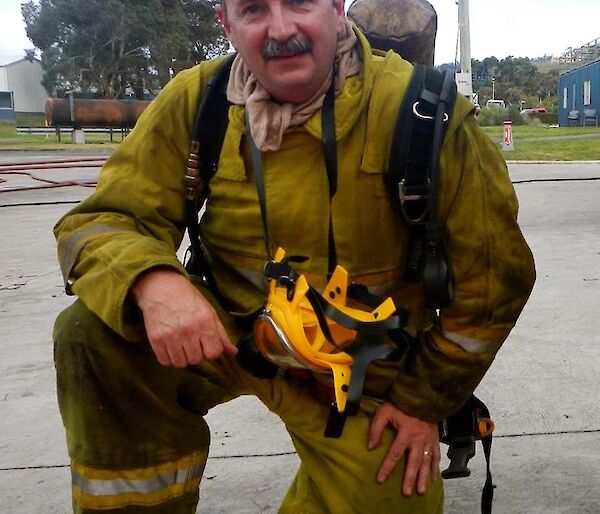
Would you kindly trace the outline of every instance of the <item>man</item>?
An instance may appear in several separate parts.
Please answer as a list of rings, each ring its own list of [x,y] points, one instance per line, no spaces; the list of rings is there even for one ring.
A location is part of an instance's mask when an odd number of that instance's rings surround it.
[[[223,60],[211,61],[179,74],[149,107],[133,131],[104,166],[96,192],[57,223],[56,229],[62,273],[78,301],[58,317],[54,332],[59,401],[72,463],[74,512],[194,513],[200,480],[208,453],[209,431],[202,417],[211,407],[242,394],[254,394],[285,422],[302,463],[279,512],[342,513],[443,512],[443,492],[438,470],[440,453],[436,423],[459,408],[479,383],[523,307],[534,280],[533,261],[516,223],[517,202],[503,160],[488,138],[479,132],[466,102],[458,101],[442,153],[438,211],[448,233],[448,250],[456,279],[456,299],[438,315],[424,308],[421,287],[400,281],[406,257],[406,228],[389,204],[384,178],[395,117],[412,68],[394,53],[374,58],[365,38],[345,21],[342,0],[228,0],[216,10],[229,39],[238,52],[228,83],[229,123],[200,231],[220,299],[186,271],[175,256],[184,228],[184,171],[194,118],[201,92]],[[266,299],[261,270],[268,256],[248,143],[250,137],[260,150],[266,200],[268,239],[291,254],[310,256],[296,267],[315,287],[324,287],[332,251],[354,280],[392,297],[398,306],[410,311],[408,331],[420,337],[410,359],[376,362],[370,367],[360,412],[348,420],[340,439],[322,437],[330,407],[319,399],[311,383],[299,378],[256,379],[236,363],[234,343],[243,331],[237,320],[263,306]],[[335,130],[338,178],[335,195],[330,195],[321,134],[321,107],[332,80],[335,93]]]

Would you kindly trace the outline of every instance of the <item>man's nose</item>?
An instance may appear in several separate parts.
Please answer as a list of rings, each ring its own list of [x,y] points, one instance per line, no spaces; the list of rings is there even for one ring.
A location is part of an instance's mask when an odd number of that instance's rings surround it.
[[[297,33],[296,25],[294,19],[293,14],[287,11],[281,4],[277,4],[272,8],[269,26],[269,37],[274,40],[282,42],[288,40]]]

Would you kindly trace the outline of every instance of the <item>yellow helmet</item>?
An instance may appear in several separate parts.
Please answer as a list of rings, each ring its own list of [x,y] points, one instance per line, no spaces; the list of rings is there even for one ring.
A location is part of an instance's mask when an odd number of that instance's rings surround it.
[[[279,248],[274,259],[265,264],[265,275],[269,280],[269,292],[266,306],[254,324],[254,336],[257,348],[271,362],[282,368],[301,368],[320,373],[332,373],[337,411],[341,413],[355,414],[358,406],[367,365],[374,359],[388,357],[395,349],[383,339],[389,331],[402,326],[402,320],[391,298],[386,299],[370,310],[364,310],[347,305],[349,298],[357,299],[352,293],[358,286],[348,283],[348,273],[342,266],[336,267],[327,285],[321,295],[309,285],[304,275],[299,275],[293,271],[283,249]],[[371,304],[374,297],[366,292],[366,288],[362,288],[364,303],[367,294]],[[349,394],[355,405],[346,410]]]

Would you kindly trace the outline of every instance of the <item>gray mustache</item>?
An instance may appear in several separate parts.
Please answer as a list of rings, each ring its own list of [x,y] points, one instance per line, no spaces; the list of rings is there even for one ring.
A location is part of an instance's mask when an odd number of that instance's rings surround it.
[[[306,53],[312,50],[312,41],[306,36],[296,36],[298,37],[293,37],[286,41],[282,42],[270,39],[264,46],[261,52],[262,56],[267,59],[302,53]]]

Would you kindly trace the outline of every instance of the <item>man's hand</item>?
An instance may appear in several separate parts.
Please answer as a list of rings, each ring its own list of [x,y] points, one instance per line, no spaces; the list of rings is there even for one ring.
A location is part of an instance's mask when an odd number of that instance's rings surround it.
[[[188,279],[174,270],[164,269],[156,269],[146,273],[136,280],[130,291],[131,296],[142,312],[147,335],[151,346],[160,364],[183,368],[189,365],[198,364],[205,359],[214,360],[224,354],[235,355],[237,350],[230,340],[213,307],[191,283]]]
[[[408,416],[391,403],[387,402],[379,406],[371,422],[368,445],[368,449],[374,449],[380,444],[382,435],[388,424],[396,431],[394,440],[383,461],[377,475],[377,481],[382,484],[392,472],[401,458],[406,452],[406,463],[402,487],[402,491],[405,496],[411,496],[416,483],[416,489],[419,494],[425,493],[428,480],[430,476],[435,481],[439,476],[440,450],[438,429],[436,425]]]

